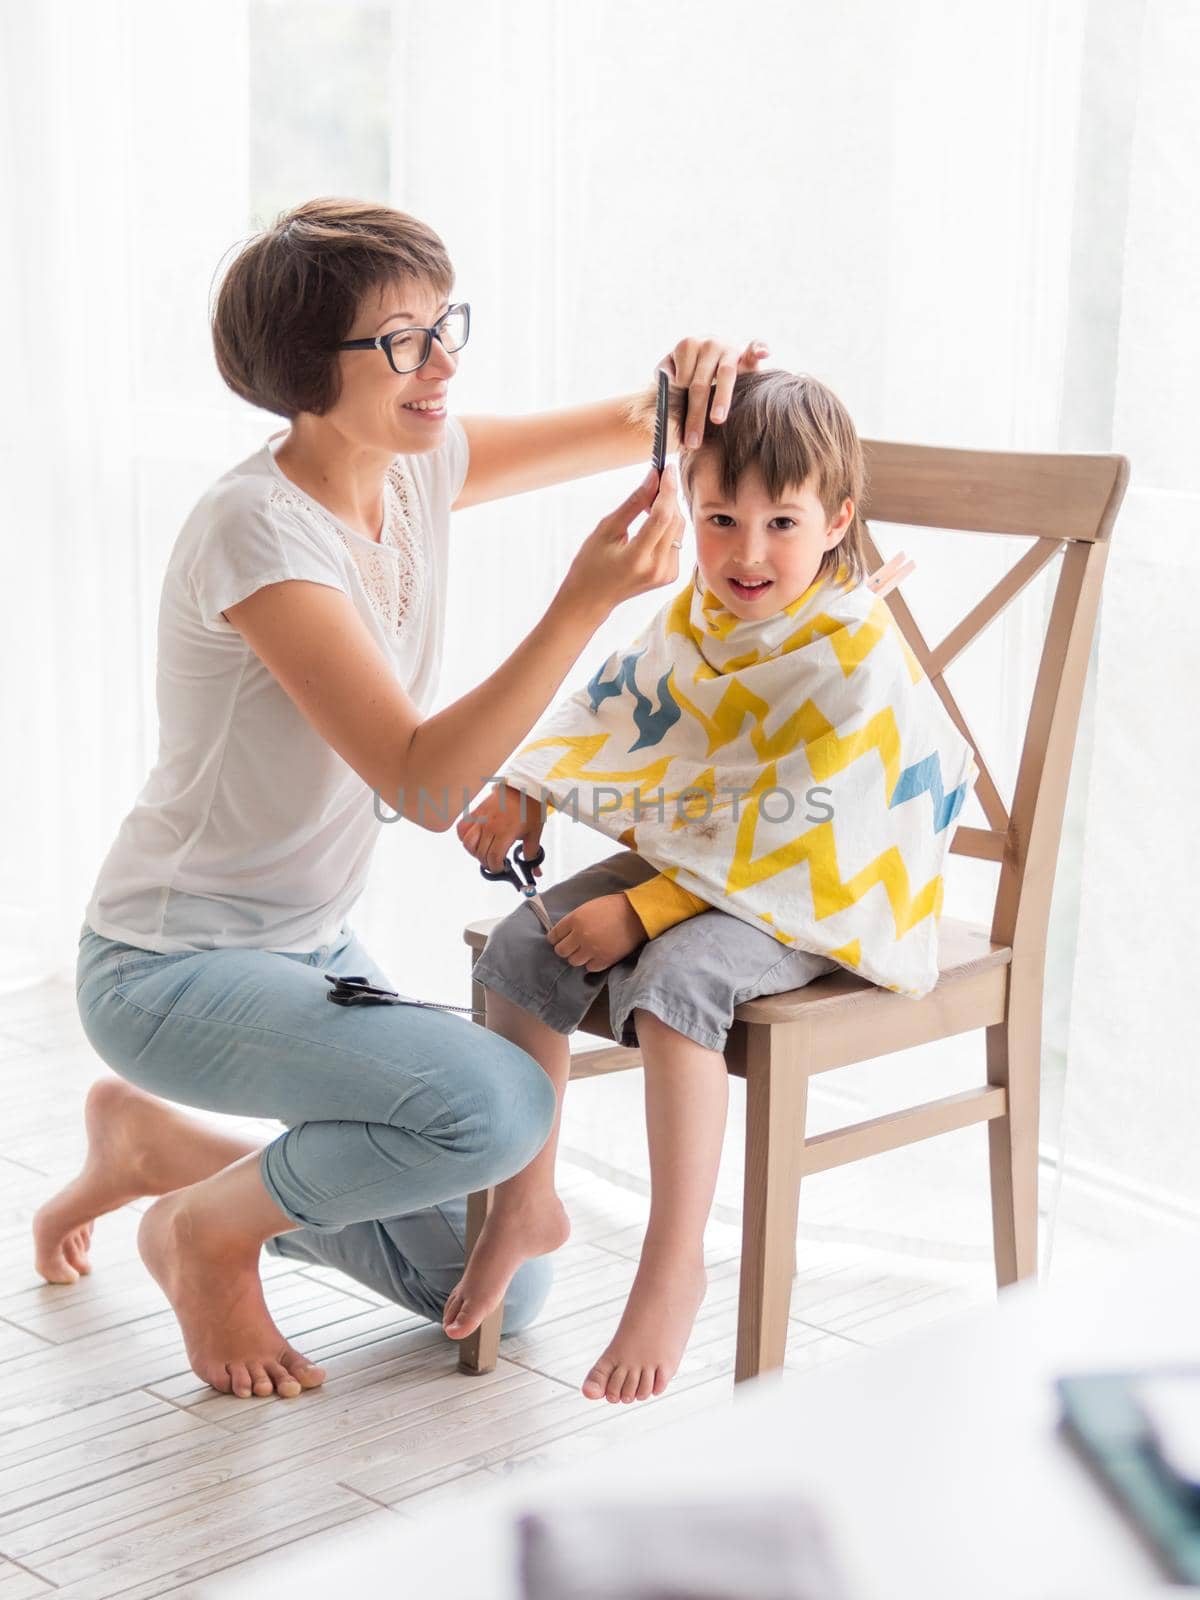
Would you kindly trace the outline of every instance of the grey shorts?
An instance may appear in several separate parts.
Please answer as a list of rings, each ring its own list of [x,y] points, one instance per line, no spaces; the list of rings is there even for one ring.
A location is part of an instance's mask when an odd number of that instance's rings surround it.
[[[606,971],[593,972],[559,957],[531,906],[521,904],[493,929],[473,971],[477,982],[514,1002],[563,1035],[575,1030],[606,983],[613,1038],[632,1048],[639,1044],[631,1015],[640,1006],[680,1033],[709,1049],[724,1050],[735,1007],[744,1000],[798,988],[839,967],[833,959],[784,945],[770,933],[714,908],[672,926]],[[654,876],[657,870],[635,852],[624,849],[540,893],[553,922],[591,899],[625,890]]]

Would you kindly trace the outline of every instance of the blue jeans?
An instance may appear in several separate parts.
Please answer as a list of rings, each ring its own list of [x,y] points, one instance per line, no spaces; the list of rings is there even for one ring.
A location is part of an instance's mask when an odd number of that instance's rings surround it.
[[[440,1322],[445,1300],[464,1269],[466,1194],[502,1181],[527,1165],[549,1135],[556,1108],[554,1089],[540,1065],[518,1046],[454,1013],[414,1006],[343,1007],[329,1002],[324,972],[365,975],[373,984],[397,988],[345,924],[339,941],[304,954],[233,947],[165,955],[103,937],[84,922],[79,937],[76,990],[83,1030],[100,1057],[124,1079],[161,1098],[214,1112],[278,1120],[287,1130],[264,1146],[259,1165],[264,1185],[281,1210],[302,1227],[273,1237],[266,1247],[275,1254],[333,1267],[410,1310]],[[550,1289],[550,1258],[539,1256],[521,1266],[506,1296],[503,1332],[532,1322]]]

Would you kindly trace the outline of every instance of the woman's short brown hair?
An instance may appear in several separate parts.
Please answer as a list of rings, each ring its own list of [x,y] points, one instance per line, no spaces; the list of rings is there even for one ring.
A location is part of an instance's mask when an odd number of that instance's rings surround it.
[[[410,281],[429,285],[446,296],[454,283],[454,271],[442,240],[428,225],[402,211],[355,200],[319,197],[281,214],[273,225],[243,244],[223,278],[211,320],[217,366],[228,387],[252,404],[290,419],[301,411],[322,415],[336,403],[340,390],[338,346],[349,334],[365,295],[390,284]]]
[[[716,465],[722,495],[732,499],[744,472],[756,466],[771,499],[782,500],[786,491],[810,483],[830,522],[836,518],[847,497],[854,502],[854,516],[839,544],[824,553],[817,576],[835,577],[842,562],[848,567],[848,588],[867,576],[868,557],[864,541],[866,524],[859,511],[866,489],[866,466],[861,443],[847,409],[831,389],[814,377],[776,368],[736,376],[727,419],[716,425],[708,415],[699,447],[679,449],[680,478],[690,504],[695,463],[702,453]],[[628,420],[652,430],[656,393],[648,388],[627,405]],[[674,444],[681,440],[689,391],[672,386],[668,405]]]

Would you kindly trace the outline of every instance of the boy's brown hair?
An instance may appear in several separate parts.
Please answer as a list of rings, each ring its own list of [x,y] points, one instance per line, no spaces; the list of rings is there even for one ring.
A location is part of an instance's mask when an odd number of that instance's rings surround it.
[[[673,386],[669,392],[670,444],[679,446],[679,475],[690,506],[696,460],[703,452],[716,466],[722,494],[732,500],[744,472],[756,466],[772,500],[783,500],[786,491],[809,483],[832,522],[847,497],[854,502],[854,516],[840,542],[823,555],[817,576],[833,579],[844,561],[849,571],[847,588],[865,579],[869,562],[864,540],[866,524],[858,509],[866,490],[866,466],[861,442],[846,408],[834,392],[816,378],[777,368],[736,375],[727,420],[715,425],[707,414],[700,446],[692,450],[680,445],[689,391]],[[652,387],[634,397],[626,406],[627,420],[651,432],[654,423],[656,392]]]
[[[274,224],[243,244],[221,282],[212,318],[212,335],[218,369],[227,386],[250,403],[290,419],[301,411],[322,415],[336,403],[340,390],[338,343],[348,337],[365,295],[395,282],[427,284],[446,296],[454,283],[454,271],[443,242],[429,226],[407,213],[361,201],[318,197],[279,215]]]

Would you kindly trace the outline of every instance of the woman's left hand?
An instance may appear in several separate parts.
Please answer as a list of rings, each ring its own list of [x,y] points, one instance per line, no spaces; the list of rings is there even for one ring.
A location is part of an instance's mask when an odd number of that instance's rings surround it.
[[[686,420],[683,431],[683,443],[689,448],[697,448],[702,438],[710,395],[715,384],[711,416],[714,423],[721,424],[728,414],[735,379],[738,374],[756,371],[760,362],[770,353],[763,341],[753,341],[739,354],[736,346],[714,339],[683,338],[658,365],[668,373],[674,387],[686,387],[689,392]]]

